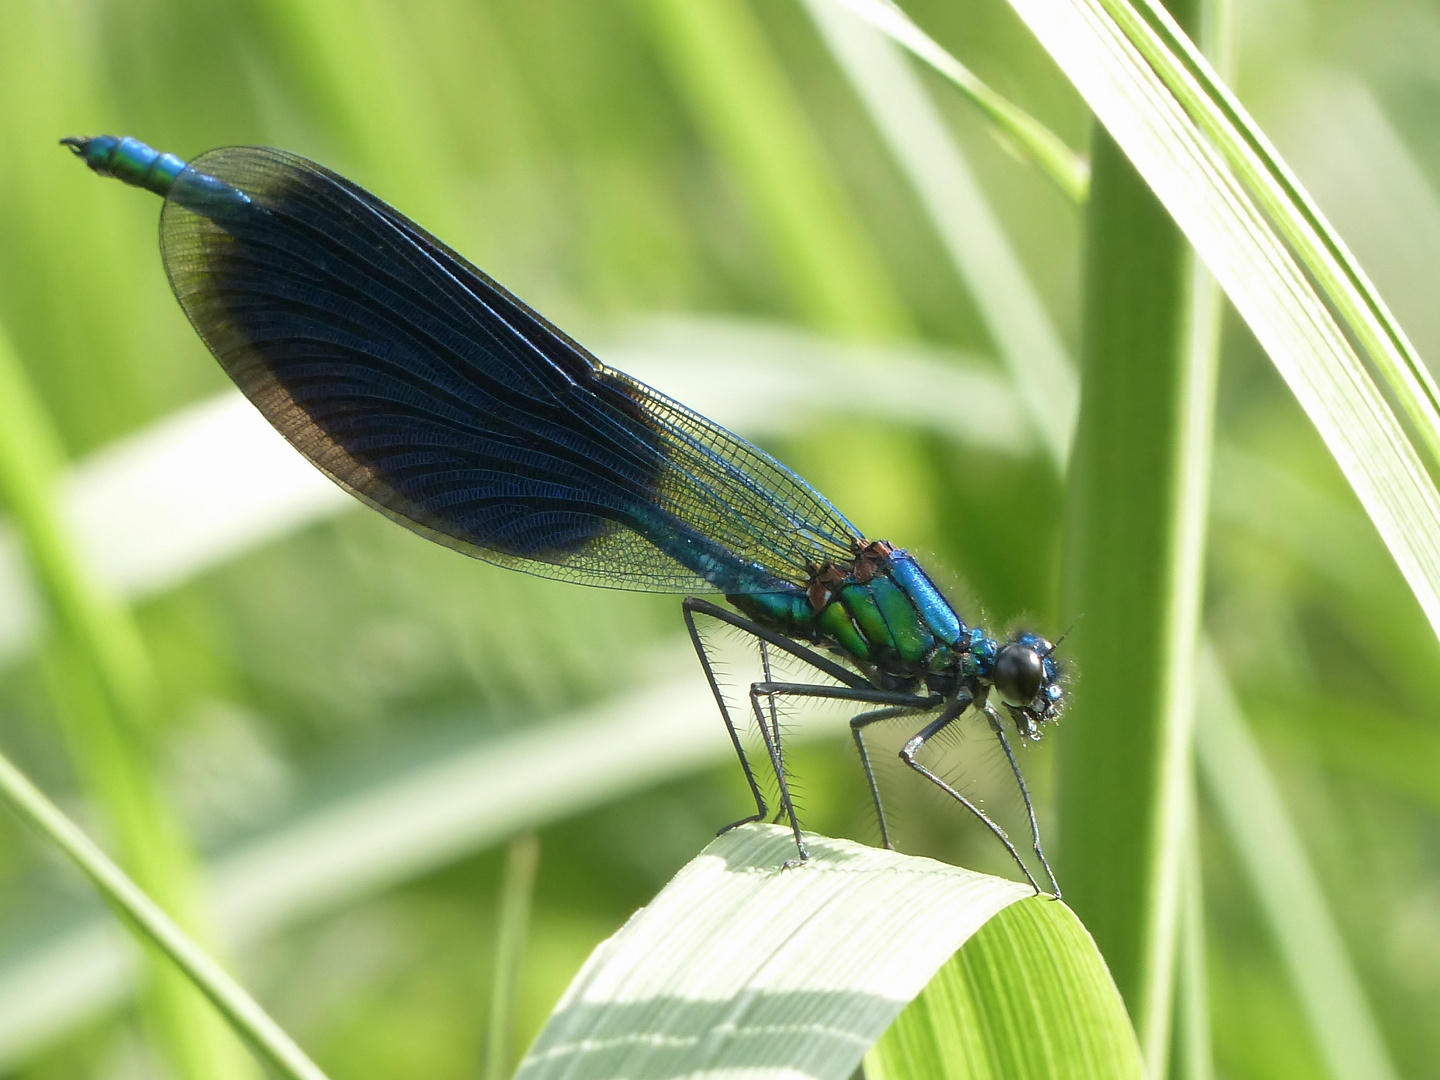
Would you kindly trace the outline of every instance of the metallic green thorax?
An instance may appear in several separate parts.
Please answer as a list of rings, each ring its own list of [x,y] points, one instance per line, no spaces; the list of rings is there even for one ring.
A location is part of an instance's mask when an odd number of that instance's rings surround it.
[[[813,569],[808,587],[776,592],[731,595],[726,598],[747,616],[784,634],[827,646],[847,657],[875,680],[898,687],[923,682],[941,693],[964,675],[962,657],[971,652],[973,635],[910,555],[881,541],[858,545],[853,565],[845,569],[829,565]]]

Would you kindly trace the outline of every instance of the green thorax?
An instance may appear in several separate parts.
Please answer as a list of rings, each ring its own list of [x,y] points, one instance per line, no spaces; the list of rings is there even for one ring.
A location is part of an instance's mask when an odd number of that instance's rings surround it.
[[[731,603],[755,621],[789,636],[828,646],[855,661],[862,669],[902,678],[953,671],[958,654],[966,650],[970,636],[967,627],[909,554],[880,541],[858,545],[852,566],[843,568],[830,564],[812,570],[807,588],[794,586],[784,591],[728,596]]]

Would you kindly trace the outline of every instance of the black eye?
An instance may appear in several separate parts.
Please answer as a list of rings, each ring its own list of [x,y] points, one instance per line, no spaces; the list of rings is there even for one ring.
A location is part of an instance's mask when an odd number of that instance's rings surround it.
[[[1043,678],[1043,666],[1041,658],[1032,647],[1012,642],[1001,648],[997,655],[992,674],[992,683],[1006,704],[1018,706],[1028,705],[1034,699],[1040,688]]]

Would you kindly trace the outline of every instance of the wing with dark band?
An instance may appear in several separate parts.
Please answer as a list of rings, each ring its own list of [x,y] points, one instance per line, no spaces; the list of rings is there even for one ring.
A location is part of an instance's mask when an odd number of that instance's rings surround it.
[[[270,149],[232,146],[197,157],[175,181],[162,212],[161,247],[172,286],[193,325],[242,391],[298,450],[345,489],[416,532],[480,559],[546,576],[617,588],[681,593],[709,586],[728,592],[764,592],[780,581],[804,585],[807,563],[848,562],[857,532],[823,497],[761,450],[665,396],[603,364],[494,281],[385,203],[345,179],[300,157]]]

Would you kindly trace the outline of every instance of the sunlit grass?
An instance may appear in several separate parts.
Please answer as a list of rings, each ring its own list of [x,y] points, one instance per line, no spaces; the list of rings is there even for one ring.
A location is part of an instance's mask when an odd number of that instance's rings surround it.
[[[91,179],[52,144],[59,135],[124,130],[185,154],[230,141],[282,144],[339,166],[436,230],[587,341],[615,340],[625,315],[684,310],[797,320],[884,346],[834,357],[793,347],[714,339],[679,358],[677,387],[722,383],[758,355],[767,408],[747,409],[741,386],[725,422],[768,440],[873,534],[931,548],[999,624],[1026,616],[1059,635],[1057,465],[1074,407],[1056,373],[1078,352],[1076,207],[998,146],[969,104],[882,45],[846,51],[815,6],[730,4],[686,26],[659,5],[445,1],[405,15],[378,0],[351,7],[309,1],[211,10],[174,3],[77,9],[12,3],[0,17],[0,314],[69,456],[92,449],[223,385],[168,296],[154,251],[154,201]],[[501,574],[354,516],[177,574],[142,602],[137,633],[156,670],[144,764],[174,810],[154,833],[192,827],[210,840],[222,898],[263,894],[273,918],[243,938],[240,974],[315,1057],[343,1077],[476,1076],[492,976],[497,860],[484,854],[506,831],[459,828],[407,864],[401,855],[466,797],[461,780],[385,803],[382,797],[458,748],[642,699],[663,675],[685,688],[689,659],[666,651],[680,620],[665,599],[598,594]],[[1238,843],[1223,784],[1209,783],[1201,809],[1207,945],[1217,974],[1214,1049],[1226,1076],[1259,1076],[1277,1060],[1362,1061],[1367,1039],[1412,1074],[1436,1054],[1435,869],[1426,856],[1440,785],[1418,748],[1432,746],[1437,657],[1427,622],[1326,451],[1244,329],[1231,317],[1225,332],[1206,624],[1227,678],[1254,725],[1315,896],[1330,901],[1331,918],[1303,922],[1350,963],[1324,969],[1334,995],[1315,997],[1294,939],[1270,937],[1290,864]],[[730,818],[744,793],[708,752],[647,770],[641,750],[549,817],[517,1019],[522,1044],[536,1029],[582,958]],[[0,1056],[18,1076],[109,1075],[146,1040],[114,983],[101,1014],[76,1008],[94,983],[67,982],[61,1027],[17,1023],[28,949],[84,941],[60,930],[95,925],[70,880],[34,844],[7,844],[0,855],[9,959],[0,961]],[[1432,131],[1413,120],[1427,85],[1405,58],[1430,16],[1328,1],[1309,8],[1314,35],[1278,21],[1247,24],[1241,51],[1241,97],[1279,139],[1295,72],[1317,64],[1367,81],[1422,174],[1439,156]],[[907,3],[915,21],[1028,113],[1080,142],[1065,120],[1081,112],[1015,19],[997,4]],[[79,792],[44,680],[64,668],[15,659],[0,680],[0,741],[71,810]],[[862,798],[842,744],[800,750],[811,821],[868,839]],[[901,346],[917,342],[989,359],[1020,378],[1006,406],[929,376]],[[960,823],[915,818],[901,842],[954,858]],[[1040,423],[1017,443],[961,437],[1001,408]],[[241,858],[298,839],[329,808],[367,808],[264,866]],[[1074,786],[1044,808],[1058,850],[1089,800]],[[1369,999],[1379,1023],[1362,1033],[1324,1019],[1350,993]],[[1104,728],[1082,708],[1052,736],[1060,755]],[[1420,197],[1380,202],[1422,236],[1434,210]],[[361,842],[387,820],[417,829],[379,855]],[[1388,249],[1365,235],[1345,238],[1382,282]],[[1099,704],[1104,670],[1081,663],[1073,690]],[[577,747],[563,737],[533,751],[537,776]],[[97,812],[84,823],[118,852],[122,835]],[[1375,311],[1343,263],[1334,286]],[[672,720],[718,727],[700,699]],[[1266,1028],[1324,1051],[1265,1046]],[[1315,137],[1346,145],[1342,116]],[[327,855],[344,855],[345,874],[323,878]]]

